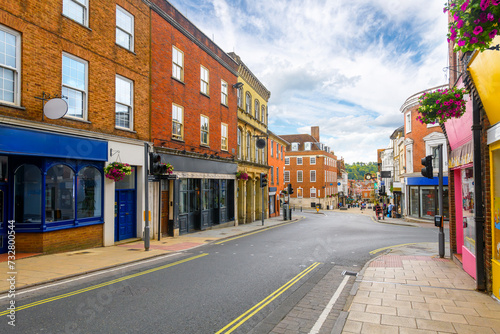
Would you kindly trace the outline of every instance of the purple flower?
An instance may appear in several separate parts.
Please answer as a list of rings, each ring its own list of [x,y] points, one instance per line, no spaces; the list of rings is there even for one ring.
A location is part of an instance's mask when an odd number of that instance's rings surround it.
[[[457,21],[461,18],[460,17],[458,14],[459,13],[455,13],[453,16],[454,20]]]
[[[491,2],[493,6],[496,6],[500,4],[500,0],[492,0]]]
[[[478,42],[478,38],[477,37],[473,37],[470,39],[470,43],[473,44],[479,43]]]
[[[461,10],[464,11],[466,10],[469,3],[469,0],[468,0],[464,2],[461,7]]]
[[[496,36],[498,31],[496,30],[498,29],[494,29],[489,32],[489,37],[492,39]]]
[[[480,22],[484,23],[487,22],[487,14],[485,13],[480,13],[479,17],[480,21]]]
[[[463,27],[464,23],[464,22],[463,20],[459,20],[457,23],[457,29],[459,29]]]
[[[490,4],[490,0],[481,0],[480,6],[481,10],[485,11],[489,5]]]
[[[482,27],[478,25],[478,26],[475,27],[473,31],[474,34],[477,35],[481,33],[482,31],[483,33],[483,29]]]
[[[466,37],[470,38],[471,36],[472,35],[467,32],[465,32],[463,33],[464,37]]]
[[[465,45],[465,41],[461,39],[460,39],[457,44],[460,48],[461,47]]]
[[[478,24],[480,23],[480,19],[477,19],[472,22],[477,25]]]
[[[487,16],[487,20],[490,21],[494,21],[494,15],[492,13],[488,13]]]

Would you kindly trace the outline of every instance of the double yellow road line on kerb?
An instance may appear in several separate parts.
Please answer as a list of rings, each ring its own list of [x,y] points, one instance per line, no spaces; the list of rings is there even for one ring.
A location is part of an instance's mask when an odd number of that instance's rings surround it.
[[[241,315],[216,333],[214,334],[226,334],[231,333],[262,309],[287,290],[295,284],[301,279],[308,274],[318,266],[321,264],[319,262],[315,262],[310,266],[306,269],[293,278],[284,285],[275,291],[267,297]]]
[[[191,257],[181,260],[165,265],[140,272],[135,274],[133,274],[92,286],[60,295],[38,301],[28,304],[17,307],[15,309],[16,312],[39,305],[54,301],[76,295],[110,285],[130,279],[136,277],[151,273],[160,270],[164,269],[183,263],[206,256],[209,253],[204,253],[199,255]],[[10,309],[6,311],[0,312],[0,316],[6,315],[10,313]]]

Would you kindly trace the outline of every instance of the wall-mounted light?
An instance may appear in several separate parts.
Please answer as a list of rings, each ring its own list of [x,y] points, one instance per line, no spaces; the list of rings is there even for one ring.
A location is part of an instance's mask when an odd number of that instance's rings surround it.
[[[234,84],[233,83],[232,87],[237,89],[241,88],[244,84],[245,83],[239,82],[238,82]]]

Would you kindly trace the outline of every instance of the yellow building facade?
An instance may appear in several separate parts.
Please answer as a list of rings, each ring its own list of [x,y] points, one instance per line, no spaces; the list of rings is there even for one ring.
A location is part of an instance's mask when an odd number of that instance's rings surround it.
[[[238,163],[238,171],[237,175],[238,181],[237,193],[238,209],[238,224],[243,224],[262,219],[262,212],[265,219],[268,215],[268,185],[263,190],[260,186],[260,174],[269,172],[269,167],[267,163],[267,145],[268,101],[270,97],[270,93],[265,87],[241,60],[239,56],[233,53],[228,54],[239,64],[237,90],[238,96],[237,100],[238,110],[237,151],[236,156]],[[262,148],[258,148],[258,142],[265,144]]]

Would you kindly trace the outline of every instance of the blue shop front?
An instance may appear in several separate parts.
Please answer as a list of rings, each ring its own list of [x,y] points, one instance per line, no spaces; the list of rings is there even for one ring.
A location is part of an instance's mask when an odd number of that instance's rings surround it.
[[[4,254],[8,249],[9,241],[8,237],[9,231],[15,231],[15,252],[42,253],[49,253],[103,246],[104,180],[103,166],[107,159],[108,145],[106,141],[39,130],[23,127],[0,125],[0,251]]]
[[[430,179],[423,177],[408,177],[406,180],[407,216],[411,218],[429,219],[433,219],[434,215],[439,215],[438,194],[438,190],[439,180],[437,176],[432,179]],[[443,177],[443,215],[447,220],[449,217],[448,185],[448,177]]]

